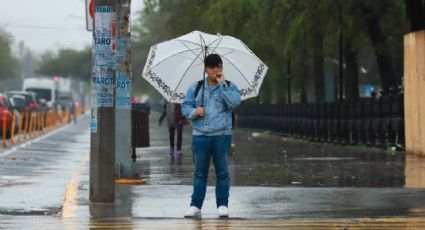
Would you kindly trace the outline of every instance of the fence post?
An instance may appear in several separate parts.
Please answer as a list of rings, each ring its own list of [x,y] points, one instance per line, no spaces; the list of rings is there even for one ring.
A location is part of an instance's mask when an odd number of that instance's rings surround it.
[[[58,111],[55,111],[54,114],[54,128],[57,128],[58,124]]]
[[[34,133],[37,137],[38,136],[39,120],[39,112],[36,112],[35,115],[35,124]]]
[[[42,127],[42,114],[41,110],[38,114],[38,134],[41,135],[42,135],[43,132]]]
[[[53,113],[51,110],[48,114],[48,127],[50,131],[52,128],[52,113]]]
[[[7,134],[6,129],[6,112],[3,112],[3,117],[2,132],[2,144],[5,148],[7,146],[6,141],[6,132]]]
[[[24,114],[25,118],[24,131],[24,139],[28,139],[27,132],[28,134],[29,129],[28,124],[29,126],[29,112],[25,112]]]
[[[16,114],[14,110],[12,113],[12,114],[11,131],[10,129],[11,134],[10,135],[10,142],[13,144],[15,144],[14,137],[15,130],[16,120]]]
[[[23,112],[20,112],[20,118],[18,132],[18,137],[17,141],[20,142],[22,141],[21,136],[22,126],[23,122],[24,114]]]
[[[46,123],[46,112],[42,112],[42,131],[45,132],[46,132],[45,128],[47,127],[45,127]]]
[[[35,112],[31,112],[29,116],[30,121],[29,128],[29,138],[30,140],[33,136],[33,133],[32,132],[34,128],[34,124],[35,122],[34,120]]]

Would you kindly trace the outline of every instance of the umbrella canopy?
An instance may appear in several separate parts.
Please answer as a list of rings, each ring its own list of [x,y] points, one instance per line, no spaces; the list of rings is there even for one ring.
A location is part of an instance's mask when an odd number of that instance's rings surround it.
[[[242,41],[230,36],[214,35],[197,31],[155,45],[150,48],[149,54],[143,72],[142,76],[162,94],[169,102],[178,103],[182,102],[189,87],[195,82],[203,79],[204,75],[204,59],[207,54],[219,54],[223,61],[223,71],[225,78],[235,84],[239,88],[242,100],[257,96],[268,68]]]

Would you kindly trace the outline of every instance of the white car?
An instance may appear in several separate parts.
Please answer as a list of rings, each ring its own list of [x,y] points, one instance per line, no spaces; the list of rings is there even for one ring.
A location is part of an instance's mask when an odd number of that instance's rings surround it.
[[[28,78],[24,80],[23,90],[30,92],[34,92],[36,95],[38,100],[43,100],[44,103],[44,100],[46,104],[49,109],[50,109],[54,108],[56,97],[56,85],[55,81],[51,79],[41,78]]]

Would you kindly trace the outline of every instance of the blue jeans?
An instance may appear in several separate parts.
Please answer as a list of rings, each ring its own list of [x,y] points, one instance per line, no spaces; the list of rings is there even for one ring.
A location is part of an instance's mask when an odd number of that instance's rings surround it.
[[[191,205],[201,209],[205,197],[206,191],[210,160],[212,158],[216,174],[216,189],[215,187],[216,203],[217,207],[224,205],[224,206],[228,207],[228,201],[230,184],[230,180],[228,166],[228,156],[231,144],[231,135],[220,135],[218,136],[192,136],[192,145],[193,163],[195,168],[194,179],[193,192],[191,201]]]

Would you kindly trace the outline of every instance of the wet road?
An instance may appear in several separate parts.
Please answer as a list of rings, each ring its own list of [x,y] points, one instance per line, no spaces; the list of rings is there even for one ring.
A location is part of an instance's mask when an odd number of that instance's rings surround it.
[[[88,119],[85,116],[78,125],[68,125],[38,138],[9,149],[3,149],[0,153],[0,215],[26,215],[55,214],[59,212],[62,206],[65,195],[65,189],[75,169],[83,158],[88,159],[89,147]]]
[[[47,229],[98,229],[105,228],[134,229],[140,228],[177,229],[244,229],[248,228],[319,229],[393,229],[421,229],[425,223],[425,202],[424,177],[424,159],[406,157],[399,153],[388,153],[381,150],[315,144],[262,134],[258,135],[246,130],[238,130],[234,136],[234,141],[237,146],[236,153],[230,157],[232,183],[230,203],[231,218],[227,220],[218,220],[214,204],[214,187],[209,186],[201,220],[183,220],[182,215],[188,206],[192,187],[192,163],[190,151],[190,127],[185,127],[183,157],[169,157],[168,152],[168,140],[166,127],[157,127],[157,114],[151,115],[151,148],[138,149],[138,160],[136,165],[142,177],[147,179],[147,184],[140,186],[116,186],[116,204],[89,204],[88,199],[88,157],[89,146],[88,117],[84,116],[77,125],[70,125],[48,136],[14,149],[0,150],[0,228],[27,228],[31,226],[42,226]],[[211,167],[209,185],[214,185],[214,171]]]

